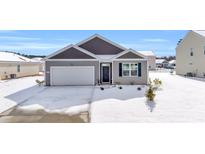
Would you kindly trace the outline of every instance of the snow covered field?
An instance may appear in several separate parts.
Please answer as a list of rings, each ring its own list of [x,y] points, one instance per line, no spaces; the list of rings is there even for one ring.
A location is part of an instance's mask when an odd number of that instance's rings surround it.
[[[42,76],[35,76],[31,77],[25,77],[17,79],[7,80],[1,80],[0,83],[0,113],[22,102],[31,97],[35,94],[41,91],[45,87],[40,87],[40,88],[37,86],[35,81],[36,79],[43,80],[44,77]]]
[[[147,103],[143,93],[144,93],[145,89],[139,92],[136,86],[123,86],[122,90],[115,88],[105,89],[104,91],[96,90],[95,91],[92,105],[91,106],[91,122],[205,122],[205,82],[182,77],[177,75],[171,75],[168,73],[154,73],[150,73],[150,78],[160,78],[163,83],[161,90],[158,90],[155,100],[155,103]]]
[[[177,75],[171,75],[168,73],[159,73],[151,72],[150,75],[151,79],[157,78],[161,79],[163,83],[161,89],[156,92],[155,103],[147,103],[146,99],[144,96],[146,90],[146,86],[121,86],[124,87],[120,90],[118,86],[105,86],[105,90],[100,90],[100,87],[78,86],[61,86],[51,87],[37,86],[35,81],[36,79],[43,80],[42,76],[27,77],[23,78],[0,82],[0,112],[19,104],[21,104],[12,111],[13,116],[20,114],[20,116],[25,116],[28,114],[32,114],[36,116],[48,114],[66,114],[71,115],[78,114],[89,110],[91,122],[205,122],[205,82],[182,77]],[[137,89],[140,87],[141,90]]]

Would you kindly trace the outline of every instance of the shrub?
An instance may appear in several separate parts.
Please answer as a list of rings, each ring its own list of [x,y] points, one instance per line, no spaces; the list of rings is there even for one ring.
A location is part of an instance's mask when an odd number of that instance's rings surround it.
[[[43,85],[45,81],[43,81],[45,80],[41,81],[37,79],[35,80],[36,82],[39,86]]]
[[[140,91],[141,89],[141,87],[138,87],[137,90]]]
[[[154,87],[158,88],[162,85],[162,81],[160,79],[156,78],[152,81],[154,82]]]
[[[122,86],[117,87],[120,89],[122,89]]]
[[[154,101],[154,99],[156,95],[154,94],[154,90],[152,86],[149,86],[148,90],[146,92],[146,96],[149,101]]]
[[[152,81],[150,78],[148,84],[148,89],[145,94],[146,98],[147,96],[148,101],[154,101],[155,95],[154,91],[153,82],[157,81],[155,80]]]

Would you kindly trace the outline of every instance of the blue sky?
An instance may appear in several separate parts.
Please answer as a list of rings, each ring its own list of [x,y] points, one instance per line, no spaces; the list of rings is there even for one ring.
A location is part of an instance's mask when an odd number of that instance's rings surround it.
[[[136,50],[150,50],[154,51],[157,56],[164,56],[175,55],[175,48],[177,43],[180,38],[183,38],[187,31],[183,30],[120,30],[114,31],[116,30],[29,30],[19,31],[21,30],[14,31],[0,30],[0,51],[4,50],[11,51],[15,51],[26,54],[41,55],[47,55],[67,45],[77,43],[96,33],[101,35],[107,38],[128,48],[132,48]]]

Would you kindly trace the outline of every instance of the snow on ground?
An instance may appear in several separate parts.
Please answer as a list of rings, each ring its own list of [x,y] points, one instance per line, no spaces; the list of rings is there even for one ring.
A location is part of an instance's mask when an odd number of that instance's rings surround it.
[[[7,80],[0,82],[0,113],[1,113],[17,105],[16,109],[11,111],[14,115],[22,114],[23,115],[53,113],[60,113],[74,115],[72,114],[77,114],[81,112],[88,111],[89,106],[93,93],[93,86],[54,86],[50,87],[42,86],[38,86],[35,81],[37,79],[42,80],[45,78],[42,76],[36,76],[32,77],[26,77],[17,79]]]
[[[123,86],[122,91],[117,88],[110,88],[103,91],[96,89],[94,94],[93,101],[91,105],[91,122],[205,122],[205,82],[191,79],[176,75],[172,75],[168,73],[150,73],[151,79],[158,78],[162,80],[163,84],[162,88],[156,92],[156,97],[154,103],[147,102],[144,96],[145,88],[140,92],[136,90],[138,88],[135,86]]]
[[[0,113],[14,106],[15,106],[25,100],[32,96],[34,94],[42,90],[43,89],[42,87],[40,88],[37,86],[35,81],[36,79],[43,80],[43,77],[41,76],[35,76],[31,77],[25,77],[16,79],[6,80],[1,80],[0,85]],[[12,98],[16,98],[16,100],[12,100]]]
[[[35,81],[36,79],[43,80],[43,76],[27,77],[0,82],[0,112],[16,105],[21,104],[14,110],[18,113],[28,114],[55,113],[77,114],[80,112],[87,111],[89,108],[90,114],[91,122],[205,122],[205,82],[166,73],[160,72],[162,73],[151,72],[150,75],[151,79],[157,78],[161,79],[163,83],[161,89],[156,92],[155,103],[147,102],[144,96],[146,90],[146,86],[123,86],[120,90],[118,86],[105,86],[105,90],[100,90],[100,87],[78,86],[53,86],[51,87],[37,86]],[[88,105],[91,101],[91,106]],[[141,90],[137,89],[140,87]]]
[[[42,91],[26,101],[18,107],[18,112],[29,113],[27,114],[33,113],[33,114],[41,112],[42,113],[46,112],[47,113],[54,113],[71,114],[69,115],[77,114],[81,112],[89,111],[88,110],[89,106],[94,88],[91,86],[54,86],[50,87],[47,87]]]

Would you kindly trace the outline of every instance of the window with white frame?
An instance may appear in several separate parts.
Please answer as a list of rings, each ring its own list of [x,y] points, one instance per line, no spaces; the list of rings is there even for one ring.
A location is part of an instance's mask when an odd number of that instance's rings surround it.
[[[122,66],[122,75],[126,77],[127,75],[127,77],[136,76],[138,75],[138,64],[134,63],[123,63]]]
[[[20,72],[20,65],[17,65],[17,72]]]

